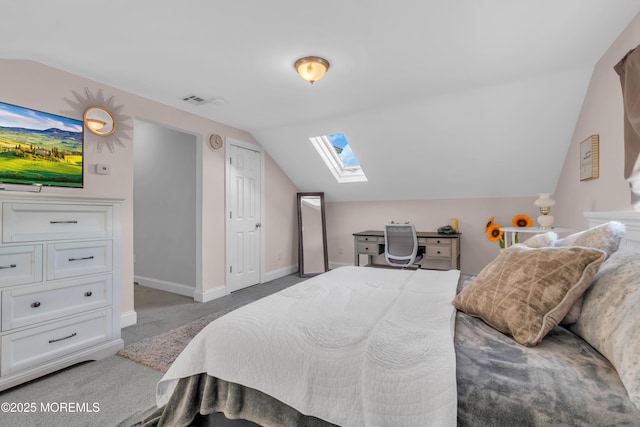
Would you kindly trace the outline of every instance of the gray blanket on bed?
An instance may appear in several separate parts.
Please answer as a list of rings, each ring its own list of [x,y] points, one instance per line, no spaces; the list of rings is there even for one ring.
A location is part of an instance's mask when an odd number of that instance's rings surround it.
[[[258,425],[272,427],[331,427],[335,425],[316,418],[303,415],[294,409],[263,393],[250,388],[231,383],[204,374],[200,374],[180,380],[168,404],[159,409],[145,420],[142,426],[170,426],[217,425],[203,421],[201,415],[222,413],[229,419],[248,420]]]
[[[458,426],[484,426],[640,426],[640,412],[629,399],[616,371],[606,359],[579,337],[561,327],[556,327],[537,347],[524,347],[479,320],[457,312],[455,343],[457,367],[458,405]],[[303,415],[273,398],[255,390],[232,384],[202,374],[181,380],[169,403],[146,420],[144,426],[184,426],[197,425],[198,414],[224,413],[229,418],[245,419],[264,426],[289,426],[328,427],[333,425],[316,418]],[[460,286],[464,286],[470,277],[461,278]]]
[[[632,402],[612,365],[586,342],[564,328],[556,327],[537,347],[524,347],[490,327],[480,320],[458,312],[456,322],[456,338],[455,342],[457,366],[458,408],[458,426],[640,426],[640,413]]]

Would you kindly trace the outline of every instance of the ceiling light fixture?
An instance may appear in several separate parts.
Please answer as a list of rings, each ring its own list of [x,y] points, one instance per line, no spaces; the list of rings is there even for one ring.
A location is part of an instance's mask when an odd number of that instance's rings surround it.
[[[312,84],[323,77],[323,76],[330,66],[329,62],[324,58],[313,56],[309,56],[298,59],[295,63],[294,67],[298,73],[304,80],[308,81]]]

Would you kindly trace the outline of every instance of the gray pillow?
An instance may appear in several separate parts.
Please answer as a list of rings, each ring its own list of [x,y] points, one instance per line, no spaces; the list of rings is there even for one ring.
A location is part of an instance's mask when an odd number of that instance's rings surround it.
[[[592,285],[585,293],[581,314],[577,322],[569,328],[580,336],[610,361],[617,371],[633,403],[640,409],[640,250],[623,247],[603,263]]]
[[[616,221],[612,221],[601,225],[593,227],[587,230],[572,234],[562,239],[555,241],[554,246],[558,247],[569,246],[578,246],[594,248],[604,250],[609,258],[615,252],[616,252],[625,233],[625,225]],[[575,323],[578,319],[580,315],[583,301],[583,298],[579,298],[574,304],[561,323],[563,325],[569,325]]]

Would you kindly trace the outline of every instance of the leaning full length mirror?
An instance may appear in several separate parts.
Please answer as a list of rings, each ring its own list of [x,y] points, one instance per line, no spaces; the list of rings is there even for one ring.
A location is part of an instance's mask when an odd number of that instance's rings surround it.
[[[111,112],[104,108],[99,106],[93,106],[86,109],[84,113],[84,123],[88,130],[97,135],[102,136],[107,136],[113,134],[116,129],[116,122]]]
[[[326,233],[326,226],[324,200],[324,193],[320,192],[314,193],[298,193],[298,219],[299,241],[299,269],[301,277],[307,277],[319,274],[328,271],[328,257]]]

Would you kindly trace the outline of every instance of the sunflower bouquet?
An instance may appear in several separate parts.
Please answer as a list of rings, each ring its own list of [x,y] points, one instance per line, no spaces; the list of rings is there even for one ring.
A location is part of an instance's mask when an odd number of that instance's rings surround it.
[[[504,232],[501,225],[495,222],[495,217],[491,217],[488,221],[485,227],[485,232],[488,239],[493,242],[498,241],[501,249],[505,248],[505,239]],[[512,227],[530,227],[534,224],[531,218],[526,215],[522,214],[518,214],[513,217],[512,222]],[[518,233],[515,233],[514,240],[515,238],[515,243],[518,243]]]

